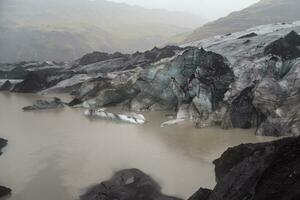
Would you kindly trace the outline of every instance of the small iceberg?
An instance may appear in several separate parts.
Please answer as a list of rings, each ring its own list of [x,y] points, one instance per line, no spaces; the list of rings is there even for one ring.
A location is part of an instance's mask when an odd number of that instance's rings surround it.
[[[135,124],[144,124],[146,120],[144,116],[140,114],[135,113],[121,114],[116,114],[104,111],[106,110],[104,109],[89,109],[84,112],[85,116],[90,117],[103,119],[108,120],[113,120],[125,122]]]
[[[181,119],[175,119],[167,121],[161,124],[160,127],[164,128],[162,127],[164,127],[173,125],[178,124],[186,120],[183,118],[179,118]]]

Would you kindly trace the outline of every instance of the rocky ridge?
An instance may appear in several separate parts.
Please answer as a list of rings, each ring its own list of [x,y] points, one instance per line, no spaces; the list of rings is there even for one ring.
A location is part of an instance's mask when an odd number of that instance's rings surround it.
[[[161,189],[159,185],[149,176],[141,171],[137,169],[128,169],[126,170],[122,170],[117,172],[111,179],[104,182],[91,188],[84,194],[80,198],[80,200],[113,200],[113,199],[126,200],[132,199],[137,200],[181,200],[177,198],[161,194]]]
[[[217,184],[213,190],[205,189],[201,188],[188,200],[238,200],[242,199],[259,200],[267,199],[278,200],[284,199],[289,200],[300,199],[300,178],[299,174],[300,166],[300,150],[300,137],[295,138],[288,138],[268,143],[248,144],[244,144],[231,148],[224,152],[220,158],[214,161],[216,174]]]
[[[8,195],[11,193],[11,189],[3,186],[0,186],[0,198]],[[2,154],[1,149],[5,147],[6,146],[8,141],[4,139],[0,138],[0,155]]]

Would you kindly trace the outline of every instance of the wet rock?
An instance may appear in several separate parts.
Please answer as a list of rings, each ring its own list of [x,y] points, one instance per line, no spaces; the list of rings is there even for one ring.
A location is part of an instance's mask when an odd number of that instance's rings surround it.
[[[0,90],[1,91],[11,91],[9,90],[13,87],[12,83],[8,80],[6,81],[1,85]]]
[[[3,148],[7,145],[8,141],[4,139],[0,138],[0,156],[2,154],[1,149]]]
[[[230,117],[232,125],[235,128],[243,128],[247,129],[253,127],[253,126],[256,122],[255,121],[257,116],[257,112],[253,104],[252,105],[253,99],[253,86],[250,86],[242,91],[239,96],[235,99],[233,101],[230,106]]]
[[[123,170],[116,173],[111,179],[93,187],[80,197],[81,200],[113,200],[117,199],[122,200],[179,200],[178,198],[164,195],[161,192],[161,188],[152,178],[141,171],[137,169],[126,169],[128,170]]]
[[[74,107],[72,106],[76,106],[83,103],[83,101],[77,98],[75,98],[69,102],[68,105],[69,106]]]
[[[200,64],[196,72],[195,77],[200,80],[201,83],[209,87],[211,91],[212,95],[212,107],[214,111],[217,108],[219,103],[223,101],[224,95],[227,91],[229,89],[229,85],[234,81],[234,78],[233,71],[230,69],[229,64],[225,57],[222,56],[218,54],[211,52],[203,52],[203,50],[202,49],[203,54],[200,57]]]
[[[188,200],[208,200],[212,192],[212,190],[203,188],[200,188],[195,194],[191,196]]]
[[[47,83],[46,79],[45,74],[37,72],[29,72],[25,78],[21,83],[17,83],[14,87],[12,91],[14,92],[33,93],[40,91],[43,89],[45,89],[47,87]]]
[[[278,56],[285,60],[294,59],[299,57],[300,55],[300,51],[298,47],[300,46],[300,36],[294,31],[293,31],[288,34],[288,35],[273,42],[267,46],[265,48],[264,52],[266,55],[269,54]]]
[[[242,199],[257,200],[264,200],[266,199],[279,200],[283,199],[290,200],[300,199],[300,137],[295,138],[287,138],[272,142],[253,144],[244,144],[231,148],[224,152],[220,158],[214,161],[217,181],[218,182],[208,199],[211,200],[238,200]]]
[[[59,109],[63,108],[65,103],[64,103],[58,98],[54,98],[51,100],[37,100],[32,106],[28,106],[23,108],[24,111],[40,110],[51,109]]]
[[[10,195],[12,191],[11,189],[3,186],[0,186],[0,198],[3,197]]]
[[[0,198],[8,195],[11,193],[11,189],[3,186],[0,186]],[[0,138],[0,155],[2,154],[1,149],[6,146],[8,141],[4,139]]]

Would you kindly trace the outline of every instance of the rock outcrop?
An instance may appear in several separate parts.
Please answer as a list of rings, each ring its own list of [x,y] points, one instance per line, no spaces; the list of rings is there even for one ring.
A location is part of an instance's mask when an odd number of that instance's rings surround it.
[[[161,192],[161,188],[151,177],[137,169],[126,169],[128,170],[123,170],[116,173],[111,179],[93,187],[80,197],[81,200],[113,200],[117,199],[122,200],[181,200],[177,198],[164,195]]]
[[[300,198],[300,137],[295,138],[287,138],[269,143],[249,144],[244,144],[231,148],[224,152],[220,158],[214,161],[217,181],[217,184],[213,190],[201,189],[192,196],[189,200],[239,200],[243,199],[254,200],[264,200],[268,199],[277,200],[294,200]]]
[[[197,192],[192,195],[188,200],[206,200],[208,199],[212,192],[212,190],[203,188],[200,188]]]
[[[61,101],[62,100],[58,98],[54,98],[51,100],[38,100],[31,106],[27,106],[22,109],[25,111],[39,110],[52,109],[60,109],[64,107],[65,103]]]
[[[92,52],[94,53],[87,54],[83,56],[83,57],[78,60],[78,64],[82,66],[99,62],[107,60],[121,57],[126,56],[122,54],[118,52],[117,52],[113,54],[109,54],[104,52]]]
[[[253,86],[249,86],[251,87],[246,88],[233,100],[229,110],[230,114],[231,123],[234,128],[251,128],[257,121],[257,112],[253,104],[253,97],[254,99],[253,90]]]
[[[41,73],[35,72],[29,72],[25,78],[21,83],[16,84],[12,90],[13,92],[32,93],[40,91],[47,88],[47,84],[45,76],[46,75]]]
[[[264,53],[268,55],[269,54],[275,55],[280,57],[285,60],[289,60],[294,59],[300,57],[300,52],[299,48],[300,44],[300,38],[298,34],[294,30],[287,35],[286,36],[275,41],[270,44],[265,48]]]
[[[0,138],[0,156],[2,154],[1,149],[5,147],[6,146],[8,141],[4,139]]]
[[[0,87],[0,91],[10,91],[10,89],[11,89],[13,85],[12,84],[9,80],[5,81]]]
[[[9,188],[2,186],[0,186],[0,198],[5,196],[10,195],[12,190]],[[1,149],[6,146],[8,141],[4,139],[0,138],[0,155],[2,154]]]
[[[11,189],[3,186],[0,186],[0,198],[3,197],[10,195],[12,191]]]

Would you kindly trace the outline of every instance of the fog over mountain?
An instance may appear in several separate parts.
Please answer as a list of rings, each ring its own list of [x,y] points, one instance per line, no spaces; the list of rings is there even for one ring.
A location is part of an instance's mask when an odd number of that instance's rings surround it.
[[[217,35],[223,34],[227,34],[245,30],[252,27],[265,24],[285,22],[292,22],[300,20],[300,0],[260,0],[259,2],[247,8],[237,12],[234,12],[225,17],[219,19],[215,21],[208,23],[201,27],[197,29],[191,34],[187,37],[186,41],[196,41],[205,38]]]
[[[245,8],[253,4],[258,2],[260,0],[183,0],[144,0],[110,0],[116,2],[123,2],[127,4],[134,5],[139,5],[146,8],[163,8],[168,10],[179,11],[183,11],[193,13],[197,15],[203,16],[210,20],[215,20],[221,17],[225,16],[234,11],[237,11]]]
[[[173,12],[160,9],[146,9],[141,7],[101,0],[70,0],[66,1],[56,0],[0,0],[0,62],[9,62],[29,60],[55,60],[59,61],[76,59],[86,53],[96,50],[110,52],[118,51],[125,52],[132,52],[151,48],[156,45],[160,45],[169,40],[172,36],[190,31],[195,28],[201,25],[205,20],[195,15],[182,12]]]

